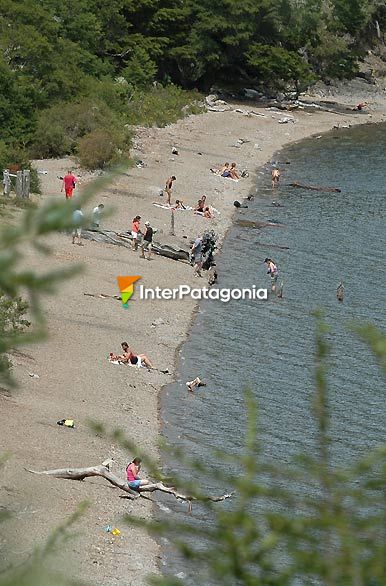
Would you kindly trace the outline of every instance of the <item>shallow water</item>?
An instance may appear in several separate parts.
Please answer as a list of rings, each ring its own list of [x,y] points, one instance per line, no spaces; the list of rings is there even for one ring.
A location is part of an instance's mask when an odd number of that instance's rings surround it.
[[[329,377],[334,462],[344,465],[385,441],[386,413],[384,406],[384,384],[374,358],[368,348],[347,329],[351,320],[370,321],[384,329],[386,277],[385,254],[385,175],[386,127],[381,125],[337,131],[321,138],[305,140],[279,154],[279,161],[290,161],[290,165],[280,164],[283,171],[280,188],[273,193],[269,186],[269,167],[259,175],[258,195],[248,208],[239,212],[239,218],[250,220],[271,220],[284,225],[258,230],[234,226],[227,237],[218,263],[219,287],[271,286],[263,262],[267,255],[277,261],[284,286],[284,299],[270,296],[268,301],[205,301],[201,303],[189,337],[181,350],[178,382],[166,389],[162,401],[165,437],[173,443],[182,446],[188,454],[202,459],[210,466],[217,466],[210,449],[217,447],[232,453],[241,453],[244,440],[245,415],[244,394],[246,386],[251,388],[259,404],[260,439],[264,456],[277,463],[290,461],[298,453],[312,453],[315,448],[316,432],[310,408],[313,388],[314,319],[310,312],[321,307],[331,328],[332,357]],[[164,558],[169,572],[188,574],[187,584],[199,584],[173,553],[167,551]],[[342,193],[326,193],[286,187],[291,181],[340,187]],[[186,392],[185,382],[199,375],[208,384],[193,394]],[[345,298],[342,304],[336,300],[336,288],[341,280],[345,283]],[[182,518],[181,506],[168,502],[176,519]],[[213,489],[211,479],[201,479],[207,490]],[[282,202],[283,208],[272,207],[272,199]],[[178,466],[173,462],[167,462],[171,469]]]

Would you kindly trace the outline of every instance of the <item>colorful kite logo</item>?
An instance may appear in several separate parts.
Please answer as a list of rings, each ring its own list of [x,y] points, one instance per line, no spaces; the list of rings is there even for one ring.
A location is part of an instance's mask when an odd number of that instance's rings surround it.
[[[140,276],[118,276],[117,279],[122,301],[122,305],[124,308],[128,308],[128,302],[132,296],[134,292],[134,283],[140,279]]]

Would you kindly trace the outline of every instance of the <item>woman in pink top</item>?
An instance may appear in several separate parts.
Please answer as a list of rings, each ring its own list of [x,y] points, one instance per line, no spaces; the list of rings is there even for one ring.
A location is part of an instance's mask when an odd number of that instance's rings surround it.
[[[138,491],[140,491],[140,487],[149,484],[149,480],[145,479],[140,479],[138,475],[140,471],[141,465],[141,459],[137,457],[131,462],[130,462],[126,468],[126,472],[128,484],[131,489]]]
[[[140,223],[141,217],[137,215],[133,220],[132,223],[132,228],[131,232],[132,238],[132,249],[137,252],[138,246],[138,237],[141,232],[140,227]]]

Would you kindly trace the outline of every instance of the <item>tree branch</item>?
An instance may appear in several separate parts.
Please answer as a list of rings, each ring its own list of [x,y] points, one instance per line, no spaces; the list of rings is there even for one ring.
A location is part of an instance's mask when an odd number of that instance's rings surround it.
[[[56,469],[41,471],[26,469],[28,472],[39,475],[53,476],[56,478],[83,481],[85,478],[99,476],[104,478],[113,485],[119,488],[128,494],[130,499],[134,499],[142,496],[146,498],[143,493],[153,492],[158,491],[172,495],[178,500],[188,502],[189,504],[189,512],[191,511],[192,501],[201,500],[196,497],[181,493],[173,487],[168,487],[161,482],[153,483],[146,485],[140,487],[140,492],[135,491],[130,488],[126,482],[118,477],[110,471],[111,459],[97,466],[80,468],[72,468]],[[220,502],[232,497],[234,493],[229,493],[219,496],[206,496],[205,500],[216,502]]]

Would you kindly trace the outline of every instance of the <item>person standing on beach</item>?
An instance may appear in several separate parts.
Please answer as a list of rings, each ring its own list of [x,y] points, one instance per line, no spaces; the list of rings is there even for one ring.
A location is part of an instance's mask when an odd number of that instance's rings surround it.
[[[73,222],[72,243],[73,244],[75,244],[75,239],[77,239],[77,244],[81,246],[83,246],[83,244],[81,240],[82,234],[82,225],[84,218],[83,212],[82,212],[80,207],[78,207],[73,213],[72,218]]]
[[[267,274],[269,274],[271,278],[271,288],[272,292],[275,292],[276,288],[276,284],[278,277],[278,268],[277,266],[272,259],[268,258],[266,258],[264,262],[266,264],[268,269]]]
[[[191,251],[194,261],[194,276],[196,276],[201,277],[202,261],[202,248],[203,244],[202,241],[202,237],[198,236],[195,241],[191,249]]]
[[[62,193],[64,188],[65,192],[66,199],[71,199],[73,196],[73,192],[76,186],[77,180],[77,179],[70,169],[67,173],[63,178],[63,181],[61,191]]]
[[[145,249],[147,252],[147,260],[151,260],[152,243],[154,230],[151,226],[149,221],[146,221],[145,224],[145,232],[144,232],[142,241],[141,246],[141,258],[145,258]]]
[[[141,234],[140,227],[140,222],[141,218],[139,215],[135,216],[132,222],[132,227],[131,231],[132,239],[132,250],[137,252],[138,248],[138,244],[139,234]]]
[[[167,194],[167,205],[171,205],[171,198],[173,186],[173,183],[176,179],[177,178],[173,175],[167,179],[166,183],[165,190]]]
[[[99,205],[95,207],[92,211],[92,228],[94,229],[99,228],[101,219],[103,212],[104,208],[104,204],[99,204]]]
[[[150,484],[149,480],[145,479],[140,479],[139,474],[141,467],[141,459],[137,457],[132,461],[128,464],[126,468],[126,473],[128,485],[131,489],[139,492],[141,486],[144,486]]]
[[[280,178],[280,173],[279,169],[275,168],[271,170],[272,188],[278,187]]]

